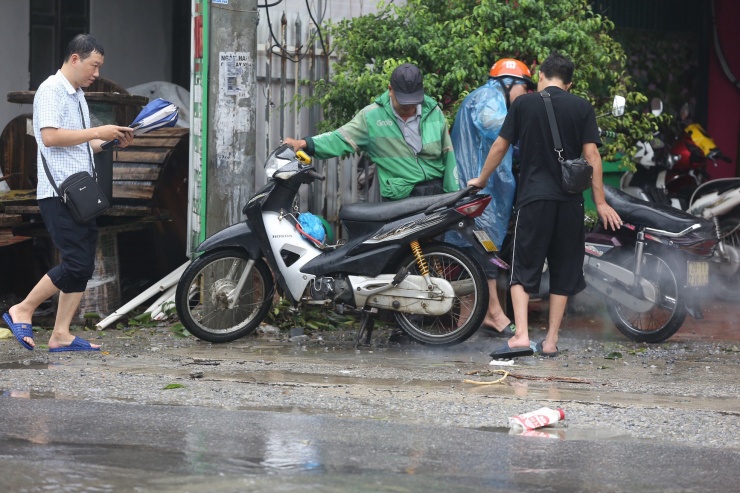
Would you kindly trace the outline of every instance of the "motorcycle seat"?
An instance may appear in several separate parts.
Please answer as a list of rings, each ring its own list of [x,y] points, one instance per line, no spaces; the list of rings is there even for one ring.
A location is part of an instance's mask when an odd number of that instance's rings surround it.
[[[705,233],[710,237],[714,237],[714,225],[709,221],[667,205],[649,202],[639,199],[608,185],[604,185],[604,189],[606,201],[620,216],[623,221],[636,225],[649,227],[673,233],[678,233],[695,224],[701,224],[701,228],[695,233]]]
[[[372,203],[356,203],[343,206],[339,213],[339,220],[344,221],[387,222],[396,218],[421,212],[425,210],[429,207],[446,199],[459,194],[459,192],[452,192],[450,193],[418,197],[411,197],[395,201]]]

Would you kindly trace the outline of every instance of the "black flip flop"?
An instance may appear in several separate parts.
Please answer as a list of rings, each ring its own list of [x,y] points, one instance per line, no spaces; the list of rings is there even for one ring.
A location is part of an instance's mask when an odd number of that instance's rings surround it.
[[[515,333],[516,327],[514,323],[510,323],[510,324],[500,331],[491,326],[487,325],[482,325],[480,328],[487,336],[492,337],[497,337],[501,338],[504,337],[509,338],[513,337]]]
[[[525,347],[511,348],[507,342],[492,352],[489,356],[493,359],[510,359],[518,357],[530,356],[534,354],[534,351],[529,347]]]
[[[545,341],[541,341],[536,344],[535,349],[536,353],[542,356],[546,357],[550,357],[550,358],[558,356],[559,352],[556,345],[556,351],[552,352],[544,352],[543,349],[543,342]]]

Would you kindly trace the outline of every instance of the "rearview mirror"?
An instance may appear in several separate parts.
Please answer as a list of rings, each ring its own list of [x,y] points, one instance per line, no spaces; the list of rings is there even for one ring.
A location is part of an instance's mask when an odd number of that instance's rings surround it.
[[[616,117],[622,116],[625,110],[626,100],[623,96],[616,95],[614,97],[612,109],[612,115]]]
[[[663,110],[663,104],[661,99],[657,97],[653,97],[651,101],[651,110],[652,114],[656,116],[660,116],[662,114]]]

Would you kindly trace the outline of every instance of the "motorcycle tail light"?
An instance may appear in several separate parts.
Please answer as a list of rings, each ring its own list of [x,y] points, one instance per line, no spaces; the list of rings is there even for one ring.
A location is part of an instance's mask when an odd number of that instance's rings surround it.
[[[472,202],[455,208],[456,211],[464,215],[472,218],[479,217],[483,213],[485,209],[491,201],[490,195]]]
[[[697,256],[704,257],[711,256],[719,241],[715,238],[703,238],[700,236],[693,233],[681,238],[677,238],[673,240],[673,243],[679,246],[683,250]]]

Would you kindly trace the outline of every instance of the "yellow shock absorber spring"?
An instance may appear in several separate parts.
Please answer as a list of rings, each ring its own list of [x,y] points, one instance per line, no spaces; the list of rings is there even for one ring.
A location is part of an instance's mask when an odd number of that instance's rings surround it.
[[[423,255],[420,245],[418,241],[414,241],[410,243],[410,247],[414,255],[421,275],[424,276],[428,275],[429,271],[427,262]]]

